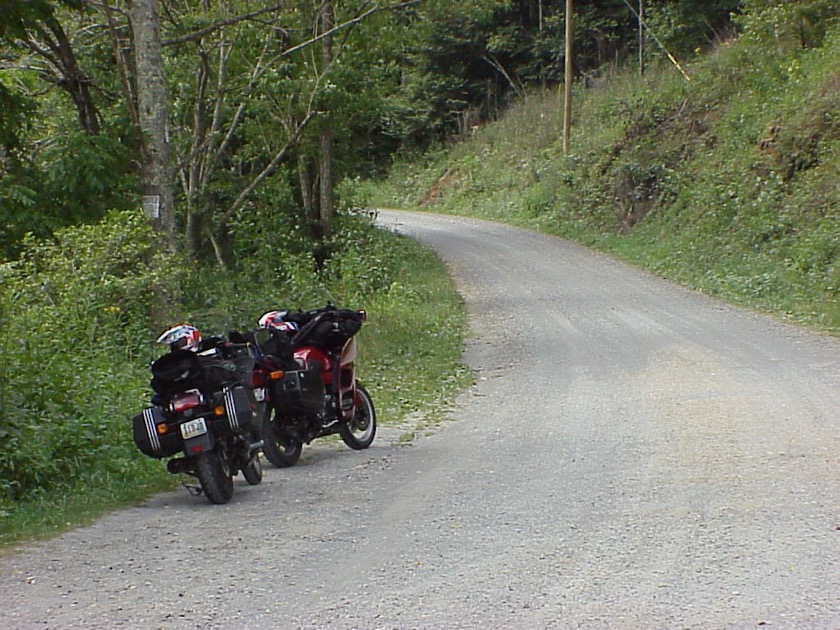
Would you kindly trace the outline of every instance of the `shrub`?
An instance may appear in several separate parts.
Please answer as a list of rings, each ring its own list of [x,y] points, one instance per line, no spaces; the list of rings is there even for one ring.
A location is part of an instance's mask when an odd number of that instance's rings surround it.
[[[62,229],[51,242],[28,241],[21,261],[1,265],[0,313],[6,325],[0,331],[0,425],[0,500],[10,500],[52,489],[94,471],[134,475],[144,463],[137,458],[126,419],[140,407],[147,377],[142,359],[148,359],[149,314],[157,305],[153,302],[160,286],[176,284],[180,266],[160,252],[153,232],[139,212],[113,212],[99,224]]]

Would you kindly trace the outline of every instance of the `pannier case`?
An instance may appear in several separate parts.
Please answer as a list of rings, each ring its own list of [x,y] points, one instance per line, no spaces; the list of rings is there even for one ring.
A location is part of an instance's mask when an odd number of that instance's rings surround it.
[[[160,406],[153,406],[145,409],[133,417],[133,435],[135,444],[141,452],[150,457],[161,458],[175,455],[181,448],[182,442],[180,434],[177,430],[161,434],[157,432],[156,426],[165,421],[163,410]]]
[[[238,434],[250,430],[256,416],[256,400],[254,396],[253,390],[237,385],[237,386],[226,388],[224,392],[224,397],[225,415],[227,423],[227,428],[233,433]]]
[[[273,403],[278,412],[282,414],[317,413],[323,410],[325,398],[325,389],[319,370],[295,370],[287,371],[282,379],[273,382],[271,394]]]

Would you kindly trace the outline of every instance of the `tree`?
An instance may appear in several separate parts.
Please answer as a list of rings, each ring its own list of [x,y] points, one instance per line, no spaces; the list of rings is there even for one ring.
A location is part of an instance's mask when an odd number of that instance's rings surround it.
[[[375,128],[364,116],[382,100],[373,86],[382,75],[375,71],[377,46],[361,38],[366,24],[416,4],[417,0],[384,4],[353,0],[342,2],[325,0],[316,5],[301,2],[292,10],[287,3],[269,4],[255,10],[251,4],[232,2],[182,13],[169,10],[171,33],[162,43],[183,61],[171,67],[170,83],[175,86],[172,134],[176,142],[178,173],[185,202],[187,243],[193,256],[209,241],[220,264],[230,252],[228,234],[232,222],[243,221],[257,202],[256,191],[270,185],[282,162],[296,157],[301,204],[306,210],[314,237],[329,239],[333,229],[335,182],[358,148],[369,144],[348,139],[353,132]]]
[[[0,107],[0,127],[3,131],[0,141],[0,246],[5,257],[13,258],[18,254],[21,237],[27,233],[46,238],[60,227],[99,220],[108,210],[127,207],[131,202],[127,193],[132,186],[131,137],[120,124],[108,126],[109,90],[102,88],[96,60],[94,11],[83,10],[87,5],[69,0],[50,2],[43,0],[3,0],[0,24],[0,80],[3,103]]]
[[[181,14],[170,12],[171,34],[164,42],[166,48],[176,49],[180,63],[171,65],[170,83],[175,86],[172,130],[176,151],[177,176],[184,205],[182,212],[188,255],[200,256],[208,244],[220,265],[227,267],[231,253],[228,235],[230,225],[247,213],[256,191],[267,184],[298,142],[314,115],[310,96],[286,90],[292,68],[285,58],[288,27],[278,4],[249,12],[238,10],[243,7],[233,2],[197,12]]]

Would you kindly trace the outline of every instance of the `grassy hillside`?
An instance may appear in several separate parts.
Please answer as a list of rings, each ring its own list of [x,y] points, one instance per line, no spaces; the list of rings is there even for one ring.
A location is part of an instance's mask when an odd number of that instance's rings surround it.
[[[615,71],[592,87],[576,89],[570,155],[562,155],[562,104],[557,91],[530,94],[498,122],[479,128],[469,140],[424,158],[397,163],[386,181],[361,185],[369,203],[473,215],[532,227],[579,241],[710,294],[833,333],[840,331],[840,83],[840,30],[835,20],[818,33],[780,27],[776,16],[753,16],[741,37],[688,66],[689,81],[667,63],[641,77],[633,71]]]

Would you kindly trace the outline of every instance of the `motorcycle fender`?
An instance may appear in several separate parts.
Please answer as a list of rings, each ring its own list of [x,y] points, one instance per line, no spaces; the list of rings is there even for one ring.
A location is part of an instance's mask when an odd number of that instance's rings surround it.
[[[213,446],[213,441],[212,434],[208,431],[207,433],[185,440],[184,445],[184,452],[187,457],[195,456],[205,451],[212,450]]]

